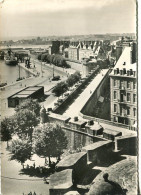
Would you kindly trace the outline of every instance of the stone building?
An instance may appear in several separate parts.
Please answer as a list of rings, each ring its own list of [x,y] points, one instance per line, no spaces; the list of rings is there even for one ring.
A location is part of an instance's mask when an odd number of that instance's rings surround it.
[[[78,60],[80,61],[84,59],[85,58],[89,59],[90,58],[102,59],[106,59],[107,56],[105,51],[104,49],[106,42],[105,43],[102,39],[101,41],[81,41],[71,42],[69,47],[68,50],[68,58],[72,60]]]
[[[135,130],[136,129],[137,117],[137,89],[136,70],[136,66],[135,59],[136,53],[135,44],[133,43],[128,46],[124,47],[122,53],[113,70],[110,75],[110,80],[111,106],[111,120],[114,122],[122,123],[127,125],[131,127],[130,128]]]

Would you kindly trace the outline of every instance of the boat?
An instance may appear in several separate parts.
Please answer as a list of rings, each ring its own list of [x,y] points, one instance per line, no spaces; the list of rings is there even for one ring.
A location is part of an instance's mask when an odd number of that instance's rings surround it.
[[[12,52],[11,49],[8,49],[8,51],[5,57],[4,58],[6,64],[9,65],[13,66],[18,64],[18,60],[17,59]]]

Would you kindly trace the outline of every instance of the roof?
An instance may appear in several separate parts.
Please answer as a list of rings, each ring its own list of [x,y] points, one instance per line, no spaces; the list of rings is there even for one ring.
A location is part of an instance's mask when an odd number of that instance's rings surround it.
[[[131,54],[132,48],[130,47],[125,47],[121,55],[114,68],[110,75],[111,75],[115,74],[113,73],[115,69],[119,68],[119,70],[124,69],[122,68],[126,68],[126,70],[128,70],[133,69],[131,70],[136,71],[136,63],[131,64],[130,59],[131,61]],[[122,64],[126,63],[125,64],[125,65]]]
[[[50,176],[50,185],[51,187],[49,188],[54,189],[65,189],[69,188],[73,185],[72,180],[72,169],[68,169],[58,172],[56,172],[56,173]]]
[[[28,87],[23,89],[9,97],[9,98],[13,97],[11,98],[27,98],[28,97],[35,92],[44,87],[42,86],[30,86],[32,87]]]
[[[111,143],[113,142],[108,140],[106,141],[99,141],[97,142],[84,147],[83,146],[83,150],[89,151],[87,150],[93,150],[97,148],[101,147],[110,143]]]
[[[94,123],[93,125],[88,125],[87,123],[86,127],[89,127],[91,130],[96,131],[97,131],[103,128],[101,125],[95,122]]]
[[[75,191],[70,191],[64,194],[65,195],[80,195],[79,192]]]
[[[24,89],[27,90],[33,90],[34,91],[38,89],[42,88],[42,86],[30,86]]]
[[[29,94],[16,94],[10,97],[14,98],[25,98],[29,97]]]
[[[18,95],[31,95],[34,91],[29,90],[26,90],[19,92]]]
[[[100,124],[96,123],[93,124],[95,125],[90,126],[90,129],[93,130],[99,130],[103,128]]]
[[[86,124],[88,122],[80,120],[76,121],[73,120],[75,119],[71,119],[69,122],[76,124],[81,126]]]
[[[65,121],[69,121],[71,118],[67,116],[57,114],[53,113],[52,113],[48,116],[55,118],[59,120]]]
[[[93,192],[89,194],[94,195],[123,195],[123,192],[121,187],[117,182],[111,181],[108,182],[104,181],[104,178],[103,181],[100,182],[98,186],[97,187],[94,183],[95,188]]]
[[[108,129],[106,129],[102,132],[105,133],[110,134],[116,136],[122,133],[123,132],[119,131]]]
[[[77,153],[71,154],[62,159],[57,165],[57,167],[70,167],[76,164],[82,157],[86,155],[86,152],[81,152]]]
[[[109,175],[109,180],[113,181],[114,183],[116,182],[123,188],[128,190],[128,194],[132,195],[134,194],[138,194],[137,191],[137,158],[132,156],[128,156],[128,158],[120,161],[110,166],[99,174],[97,176],[94,180],[93,183],[94,183],[91,187],[89,193],[88,191],[88,195],[99,195],[101,191],[101,195],[109,194],[109,192],[107,193],[104,192],[104,190],[108,190],[110,188],[106,185],[103,185],[103,175],[106,171]],[[115,193],[111,194],[113,195],[113,194],[115,195]]]

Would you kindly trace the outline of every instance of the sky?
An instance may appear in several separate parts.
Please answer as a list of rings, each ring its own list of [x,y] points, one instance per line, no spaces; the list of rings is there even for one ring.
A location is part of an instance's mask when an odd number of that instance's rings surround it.
[[[0,36],[5,37],[35,36],[61,35],[73,35],[94,34],[117,33],[135,33],[136,29],[136,0],[0,0]]]

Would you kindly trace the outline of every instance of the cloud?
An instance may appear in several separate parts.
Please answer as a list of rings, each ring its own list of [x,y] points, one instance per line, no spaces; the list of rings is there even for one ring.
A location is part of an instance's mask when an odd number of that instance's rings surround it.
[[[1,30],[4,35],[19,35],[30,36],[34,35],[38,36],[56,34],[56,35],[79,34],[109,33],[120,32],[134,32],[136,23],[135,22],[136,13],[135,4],[136,6],[135,0],[5,0],[1,7],[0,14],[1,26]]]
[[[107,6],[114,2],[118,2],[122,0],[5,0],[3,4],[2,9],[3,12],[8,14],[12,13],[16,13],[37,12],[45,12],[43,11],[52,12],[64,10],[77,9],[82,9],[87,8],[94,7],[94,9],[99,9],[103,7],[103,6]]]

